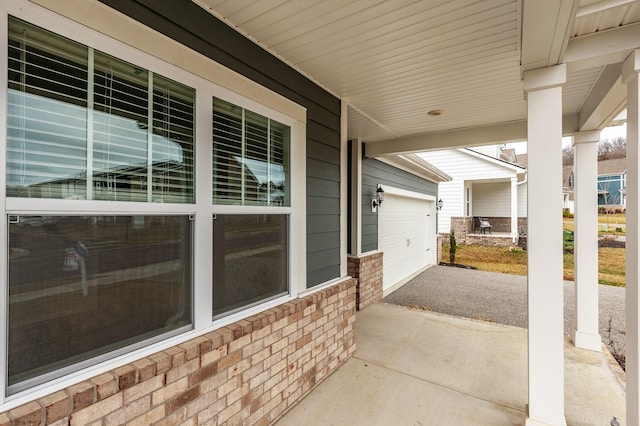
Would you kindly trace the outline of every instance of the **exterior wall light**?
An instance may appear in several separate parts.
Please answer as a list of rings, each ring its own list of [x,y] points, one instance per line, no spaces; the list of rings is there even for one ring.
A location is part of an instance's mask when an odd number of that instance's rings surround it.
[[[443,206],[443,202],[442,199],[439,199],[437,203],[437,210],[442,210]]]
[[[384,200],[384,191],[382,187],[378,187],[376,191],[376,198],[372,200],[372,209],[376,209],[377,207],[381,207],[381,205]]]

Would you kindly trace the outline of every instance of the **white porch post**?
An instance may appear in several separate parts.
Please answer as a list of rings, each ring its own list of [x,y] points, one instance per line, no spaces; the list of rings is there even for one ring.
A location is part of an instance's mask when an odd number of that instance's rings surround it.
[[[623,67],[623,81],[627,86],[627,175],[626,236],[626,334],[626,407],[627,425],[640,425],[639,390],[640,381],[639,364],[639,331],[640,327],[638,313],[639,299],[640,295],[638,289],[640,279],[638,266],[640,261],[638,238],[640,227],[640,211],[639,194],[640,178],[639,174],[640,162],[638,126],[640,121],[640,111],[639,107],[640,89],[638,74],[640,70],[640,50],[635,50],[627,59]]]
[[[511,230],[512,242],[515,243],[517,242],[519,233],[517,223],[518,225],[518,207],[517,184],[517,178],[511,178]]]
[[[528,114],[528,233],[528,332],[529,398],[527,425],[566,425],[564,414],[564,348],[562,214],[562,86],[566,81],[566,64],[528,71],[524,75],[524,88],[527,96]]]
[[[598,232],[597,187],[597,146],[600,136],[600,131],[586,131],[576,133],[573,140],[574,152],[575,184],[574,188],[575,202],[575,269],[576,329],[574,333],[574,342],[576,347],[596,351],[601,351],[601,338],[599,334],[598,311]]]

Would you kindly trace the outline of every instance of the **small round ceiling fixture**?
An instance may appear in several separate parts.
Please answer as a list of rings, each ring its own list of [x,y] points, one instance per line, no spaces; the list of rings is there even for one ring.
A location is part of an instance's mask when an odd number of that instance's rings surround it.
[[[442,115],[444,112],[444,110],[440,109],[435,109],[437,110],[432,110],[427,113],[430,116],[436,117]]]

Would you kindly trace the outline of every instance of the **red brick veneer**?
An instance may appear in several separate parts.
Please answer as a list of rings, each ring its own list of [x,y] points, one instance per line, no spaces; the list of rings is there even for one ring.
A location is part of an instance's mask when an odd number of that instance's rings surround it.
[[[377,252],[372,254],[360,256],[349,256],[348,261],[348,274],[352,277],[357,279],[356,306],[356,310],[362,310],[368,306],[383,299],[383,252]]]
[[[355,333],[356,279],[349,280],[305,297],[294,300],[193,339],[185,343],[168,349],[0,414],[0,426],[21,425],[91,425],[114,424],[141,425],[160,424],[240,424],[265,425],[273,423],[324,379],[346,361],[355,351]]]

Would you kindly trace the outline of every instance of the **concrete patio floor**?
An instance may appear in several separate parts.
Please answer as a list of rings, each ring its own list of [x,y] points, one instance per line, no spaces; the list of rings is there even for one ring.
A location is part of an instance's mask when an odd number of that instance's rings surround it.
[[[357,314],[356,327],[357,352],[336,372],[322,383],[278,422],[278,426],[301,425],[523,425],[526,419],[525,408],[527,401],[527,329],[458,318],[379,302]],[[565,413],[567,425],[609,425],[613,416],[618,418],[621,425],[625,425],[625,388],[612,369],[607,354],[576,349],[567,339],[565,346]]]

